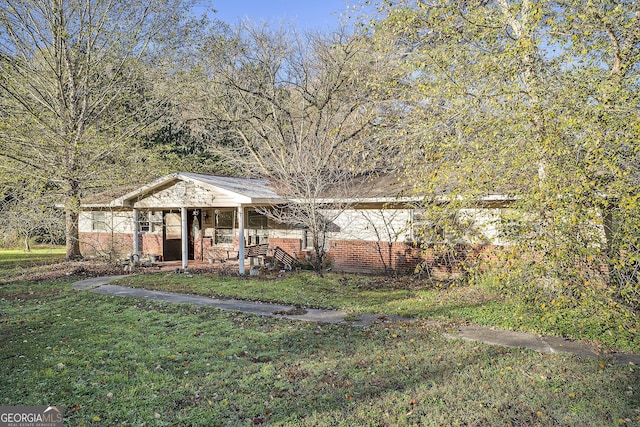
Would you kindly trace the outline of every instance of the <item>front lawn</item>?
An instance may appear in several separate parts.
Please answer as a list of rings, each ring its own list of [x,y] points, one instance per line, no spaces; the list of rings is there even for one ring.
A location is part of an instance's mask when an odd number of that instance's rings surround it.
[[[425,322],[382,324],[367,328],[322,325],[224,312],[211,308],[152,302],[70,290],[74,277],[39,282],[24,282],[0,286],[0,397],[2,405],[64,405],[66,425],[81,426],[193,426],[314,425],[318,426],[505,425],[631,425],[640,423],[640,372],[637,366],[616,364],[607,358],[581,360],[565,354],[548,355],[520,349],[510,349],[442,337],[444,329]],[[292,293],[291,299],[335,306],[348,302],[353,309],[401,307],[403,298],[428,300],[431,291],[389,289],[359,297],[354,287],[365,285],[346,284],[340,297],[332,295],[336,288],[319,286],[316,293]],[[157,276],[128,278],[125,282],[191,283],[192,288],[175,285],[191,292],[196,283],[222,289],[214,277]],[[222,280],[227,288],[249,286],[261,291],[260,297],[284,292],[279,281]],[[466,306],[468,294],[458,291],[441,300],[441,307],[431,309],[434,316]]]
[[[196,294],[217,297],[267,301],[311,307],[339,309],[351,313],[370,313],[405,316],[449,322],[468,322],[493,327],[560,336],[576,339],[592,341],[608,350],[640,353],[640,328],[638,316],[620,311],[604,310],[601,306],[557,307],[537,306],[507,299],[482,286],[470,286],[442,289],[432,282],[415,280],[407,277],[396,279],[373,276],[365,276],[330,274],[322,279],[307,271],[254,278],[244,278],[203,274],[187,275],[162,273],[131,276],[117,282],[126,286]]]

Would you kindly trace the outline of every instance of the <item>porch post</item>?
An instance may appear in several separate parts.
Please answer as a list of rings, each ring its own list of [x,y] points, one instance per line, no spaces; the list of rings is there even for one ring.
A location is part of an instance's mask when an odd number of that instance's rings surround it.
[[[136,257],[140,260],[139,245],[139,210],[135,208],[133,210],[133,246],[132,261],[136,261]]]
[[[244,275],[245,271],[244,258],[245,258],[244,251],[244,213],[243,208],[241,205],[238,209],[238,229],[239,227],[238,236],[239,247],[238,249],[239,271],[239,275]]]
[[[188,265],[188,238],[189,240],[188,228],[187,207],[181,207],[181,245],[182,253],[181,251],[182,269],[186,272]]]

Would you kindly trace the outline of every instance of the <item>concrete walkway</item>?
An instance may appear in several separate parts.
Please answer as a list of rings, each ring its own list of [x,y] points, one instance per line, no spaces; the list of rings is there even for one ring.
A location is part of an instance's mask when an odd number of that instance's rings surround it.
[[[220,299],[194,295],[141,289],[109,284],[110,282],[127,276],[108,276],[87,279],[72,284],[73,289],[114,296],[140,298],[155,301],[189,304],[212,307],[222,310],[240,312],[261,316],[331,324],[340,324],[359,327],[366,327],[382,322],[412,321],[413,320],[395,316],[386,316],[371,314],[362,314],[356,319],[352,319],[344,311],[303,308],[294,306],[230,299]],[[595,347],[588,344],[553,336],[542,336],[523,332],[500,330],[478,326],[460,326],[457,331],[443,334],[449,339],[461,339],[508,347],[525,348],[544,353],[567,353],[586,358],[595,358],[601,356]],[[617,363],[640,365],[640,354],[611,354]]]
[[[260,316],[273,317],[320,323],[337,324],[345,324],[364,327],[369,326],[380,319],[384,319],[388,321],[400,320],[400,318],[389,318],[385,316],[365,315],[354,321],[347,320],[347,313],[341,311],[306,308],[301,308],[291,305],[286,305],[231,299],[220,299],[195,295],[133,288],[109,284],[110,282],[128,276],[110,276],[87,279],[72,284],[73,289],[80,290],[86,290],[96,293],[116,296],[140,298],[157,301],[189,304],[213,307],[221,310],[241,312]]]

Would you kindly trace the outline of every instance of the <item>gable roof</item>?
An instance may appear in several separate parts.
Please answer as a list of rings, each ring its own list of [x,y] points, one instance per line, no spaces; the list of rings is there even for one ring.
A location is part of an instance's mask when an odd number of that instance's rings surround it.
[[[161,191],[181,181],[193,184],[217,194],[222,194],[224,199],[232,202],[227,206],[254,205],[264,205],[284,203],[290,200],[295,201],[277,193],[268,180],[255,178],[229,177],[183,172],[176,172],[159,178],[150,183],[134,189],[128,188],[128,193],[113,199],[113,191],[109,194],[102,194],[100,198],[91,197],[83,199],[82,208],[132,208],[137,201],[156,192]],[[419,203],[423,198],[412,193],[407,185],[399,181],[394,174],[383,174],[366,178],[359,184],[353,183],[350,191],[345,191],[352,196],[345,195],[318,199],[319,203],[332,203],[341,202],[357,204],[364,203],[382,204],[391,203]],[[513,200],[508,196],[494,194],[481,198],[479,202],[492,204]]]
[[[184,180],[204,184],[249,198],[256,199],[280,200],[283,198],[273,190],[268,180],[264,179],[250,178],[228,177],[190,173],[178,173]]]
[[[180,172],[176,172],[162,177],[114,199],[106,200],[96,203],[89,199],[84,200],[81,206],[91,208],[104,208],[131,207],[133,203],[146,195],[150,194],[157,190],[167,187],[179,181],[188,182],[207,189],[224,193],[237,200],[237,204],[270,204],[284,201],[284,199],[271,188],[268,181],[263,179],[228,177]]]

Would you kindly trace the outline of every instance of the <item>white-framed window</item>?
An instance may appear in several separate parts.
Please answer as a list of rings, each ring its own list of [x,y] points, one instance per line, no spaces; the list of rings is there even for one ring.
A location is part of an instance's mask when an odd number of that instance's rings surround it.
[[[138,229],[140,233],[147,233],[151,231],[151,220],[150,222],[151,213],[146,211],[142,211],[138,212]]]
[[[106,212],[102,211],[91,211],[91,225],[92,231],[106,231],[107,228],[106,223]]]
[[[313,243],[311,233],[308,229],[303,229],[302,231],[301,238],[302,236],[301,246],[302,250],[313,250]]]
[[[247,210],[247,223],[246,227],[247,233],[247,245],[267,244],[269,240],[269,221],[268,217],[261,213],[254,210]]]
[[[235,221],[236,209],[216,209],[214,212],[214,243],[226,245],[229,244],[233,244],[233,236]]]

